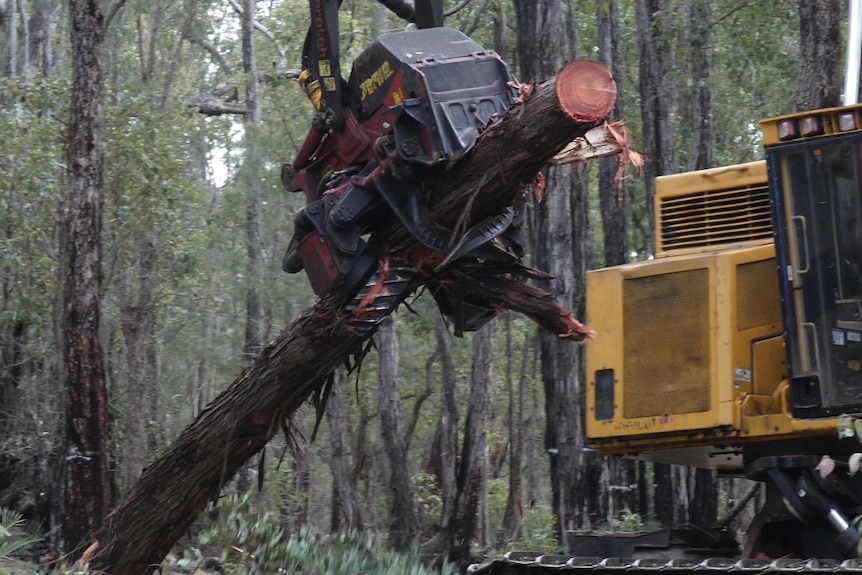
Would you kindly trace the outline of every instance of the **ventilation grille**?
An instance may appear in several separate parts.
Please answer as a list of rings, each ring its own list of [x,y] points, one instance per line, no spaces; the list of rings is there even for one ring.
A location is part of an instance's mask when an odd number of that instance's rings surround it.
[[[773,231],[768,188],[765,184],[747,187],[695,193],[661,199],[659,207],[659,233],[657,255],[666,255],[670,253],[690,250],[699,251],[719,248],[742,243],[773,241]]]
[[[625,280],[623,288],[624,304],[624,405],[623,414],[625,418],[659,417],[667,413],[677,414],[710,411],[710,384],[709,273],[706,268],[685,271]]]
[[[737,298],[737,330],[741,331],[752,328],[782,322],[780,303],[778,274],[774,257],[770,259],[737,265]]]

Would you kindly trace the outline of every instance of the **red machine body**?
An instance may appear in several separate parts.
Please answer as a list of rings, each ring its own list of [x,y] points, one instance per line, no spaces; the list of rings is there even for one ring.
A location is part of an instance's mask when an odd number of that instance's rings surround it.
[[[395,217],[423,245],[446,256],[449,261],[465,258],[511,261],[521,257],[520,219],[513,209],[467,232],[468,243],[434,222],[419,195],[423,179],[466,154],[491,118],[505,111],[514,99],[508,69],[498,54],[485,50],[459,31],[442,27],[442,0],[425,0],[413,6],[402,0],[386,0],[382,3],[419,17],[419,29],[382,35],[356,59],[346,82],[337,71],[338,49],[329,40],[337,37],[337,0],[311,0],[312,25],[305,43],[304,71],[300,78],[317,111],[310,130],[294,162],[283,167],[282,180],[288,190],[305,192],[306,205],[295,217],[295,233],[283,261],[284,270],[292,274],[304,269],[317,295],[339,293],[349,302],[376,271],[384,243],[380,232]],[[432,291],[444,312],[456,319],[456,331],[476,329],[496,312],[480,302],[456,302],[453,290],[437,285]]]

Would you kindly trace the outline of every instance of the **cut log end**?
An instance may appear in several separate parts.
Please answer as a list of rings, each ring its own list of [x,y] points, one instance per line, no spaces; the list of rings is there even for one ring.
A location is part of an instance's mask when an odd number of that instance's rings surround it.
[[[558,75],[556,81],[556,93],[561,109],[575,121],[581,123],[591,123],[600,121],[607,118],[614,106],[617,92],[616,85],[605,66],[596,62],[586,61],[575,61],[566,66]]]

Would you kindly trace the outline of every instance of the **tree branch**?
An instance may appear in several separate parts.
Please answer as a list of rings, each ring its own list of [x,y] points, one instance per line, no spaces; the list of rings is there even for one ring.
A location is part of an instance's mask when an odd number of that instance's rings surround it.
[[[103,27],[106,31],[114,17],[118,12],[125,4],[126,0],[116,0],[108,7],[104,20]]]
[[[210,94],[203,93],[199,95],[197,100],[186,105],[190,109],[195,109],[200,113],[209,116],[234,115],[244,115],[246,111],[246,105],[239,103],[225,102]]]
[[[287,61],[286,55],[274,36],[265,26],[256,19],[253,19],[253,27],[260,32],[268,39],[272,42],[281,60],[279,64],[283,63]],[[234,0],[228,0],[228,1],[237,14],[242,18],[244,13],[242,7]]]
[[[188,42],[201,48],[209,54],[218,64],[226,75],[230,76],[233,72],[231,67],[214,45],[204,39],[188,34],[185,37]]]

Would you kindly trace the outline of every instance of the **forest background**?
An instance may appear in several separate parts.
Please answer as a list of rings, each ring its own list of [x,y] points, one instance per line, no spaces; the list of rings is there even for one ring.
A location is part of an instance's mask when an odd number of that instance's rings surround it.
[[[314,297],[304,275],[286,276],[279,265],[303,197],[283,191],[279,166],[293,158],[310,124],[312,106],[286,71],[299,68],[309,9],[307,1],[116,0],[111,5],[59,0],[0,0],[0,507],[16,510],[42,527],[49,549],[73,551],[89,529],[71,519],[67,462],[81,456],[69,447],[75,372],[69,368],[70,294],[87,287],[82,297],[96,307],[97,354],[108,407],[105,456],[109,464],[108,506],[129,489],[146,466]],[[570,551],[569,533],[583,529],[630,529],[653,525],[714,525],[752,488],[745,480],[718,478],[711,472],[600,457],[585,447],[583,435],[584,347],[557,340],[518,315],[504,314],[475,334],[452,338],[427,295],[420,295],[382,327],[360,371],[339,374],[320,432],[310,441],[316,417],[313,407],[296,414],[296,433],[277,438],[239,474],[222,500],[233,512],[250,517],[265,512],[288,533],[360,530],[387,535],[389,544],[402,550],[416,545],[459,563],[514,547]],[[837,103],[846,7],[833,0],[635,0],[472,0],[445,21],[502,55],[520,82],[548,79],[572,58],[605,62],[619,86],[614,119],[623,119],[647,161],[641,173],[629,173],[618,186],[615,159],[548,170],[545,201],[527,206],[528,262],[556,276],[546,286],[583,319],[585,270],[651,257],[653,243],[651,201],[656,175],[760,159],[758,118]],[[92,204],[76,196],[73,136],[76,129],[72,69],[81,56],[72,23],[88,9],[105,33],[98,151],[104,166]],[[403,28],[403,23],[371,0],[343,0],[340,24],[343,68],[380,33]],[[69,258],[76,219],[89,208],[96,273],[88,287],[74,280]]]

